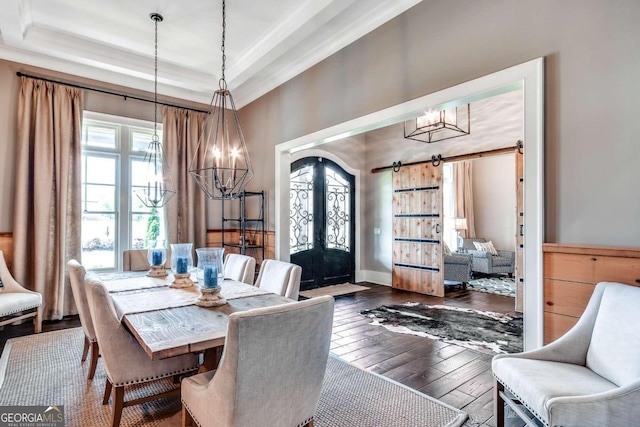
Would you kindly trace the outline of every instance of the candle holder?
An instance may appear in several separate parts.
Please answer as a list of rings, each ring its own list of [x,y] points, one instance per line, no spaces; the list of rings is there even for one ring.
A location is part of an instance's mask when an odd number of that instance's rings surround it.
[[[224,305],[228,301],[220,295],[221,288],[219,286],[211,288],[200,287],[200,296],[196,300],[195,305],[203,307],[212,307]]]
[[[166,277],[168,274],[165,268],[166,258],[166,250],[163,248],[156,248],[152,249],[149,249],[147,255],[149,264],[151,268],[147,274],[147,276],[152,277]]]
[[[182,244],[171,244],[171,267],[174,273],[174,280],[170,286],[173,288],[185,288],[193,286],[193,282],[190,277],[191,273],[190,272],[193,266],[192,243],[184,243]]]
[[[224,248],[198,248],[196,251],[198,260],[197,264],[196,275],[200,287],[216,287],[224,278],[224,273],[223,258]],[[205,270],[207,266],[210,266],[208,278],[210,283],[205,282]],[[217,276],[217,282],[214,282],[213,276]],[[215,267],[215,274],[214,275],[214,269]]]

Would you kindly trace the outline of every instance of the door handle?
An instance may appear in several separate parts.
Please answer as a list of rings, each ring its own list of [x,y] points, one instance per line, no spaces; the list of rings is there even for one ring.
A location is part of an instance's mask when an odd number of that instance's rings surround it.
[[[438,222],[438,224],[436,224],[436,233],[439,234],[440,234],[441,230],[441,226]]]

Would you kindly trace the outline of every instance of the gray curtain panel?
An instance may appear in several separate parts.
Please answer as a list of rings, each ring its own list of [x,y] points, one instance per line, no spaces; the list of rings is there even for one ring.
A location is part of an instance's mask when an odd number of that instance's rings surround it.
[[[60,319],[65,315],[76,313],[66,269],[67,259],[80,259],[81,189],[81,142],[83,103],[82,90],[22,77],[18,105],[18,136],[16,152],[16,178],[13,233],[14,243],[14,256],[13,269],[16,280],[28,288],[39,292],[43,297],[43,319]]]
[[[177,193],[174,197],[165,207],[168,228],[167,235],[170,243],[193,243],[195,248],[205,247],[207,230],[206,221],[206,196],[189,173],[191,162],[196,153],[198,142],[206,114],[173,107],[165,107],[163,125],[163,145],[166,157]],[[198,151],[199,156],[204,157],[204,147],[200,147]]]

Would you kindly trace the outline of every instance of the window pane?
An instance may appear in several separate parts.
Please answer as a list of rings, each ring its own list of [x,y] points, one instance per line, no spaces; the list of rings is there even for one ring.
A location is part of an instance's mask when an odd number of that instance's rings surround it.
[[[85,185],[82,187],[86,188],[86,199],[84,205],[86,211],[93,212],[112,212],[116,211],[115,202],[115,186],[95,185]]]
[[[117,138],[118,128],[114,126],[103,126],[92,123],[85,125],[85,129],[83,141],[83,144],[91,147],[110,148],[117,149]]]
[[[138,158],[131,161],[131,186],[143,187],[147,185],[147,167],[145,163],[143,158]]]
[[[93,184],[108,184],[115,185],[116,181],[116,158],[112,157],[108,157],[92,156],[88,155],[83,165],[85,168],[83,175],[85,178],[85,182]]]
[[[146,152],[151,141],[153,136],[153,129],[142,129],[134,128],[131,132],[131,150],[133,151]],[[161,131],[158,131],[158,136],[160,141],[162,141],[162,135]]]
[[[327,165],[326,173],[326,248],[335,249],[346,251],[350,251],[350,229],[351,225],[350,208],[351,188],[349,183],[335,170]]]
[[[82,247],[82,263],[86,269],[111,269],[115,268],[115,243],[116,229],[115,214],[89,214],[85,213],[82,217],[81,233]]]
[[[307,165],[291,173],[290,178],[290,253],[293,254],[313,248],[313,165]]]
[[[131,214],[131,240],[130,244],[132,249],[137,249],[154,247],[158,244],[162,244],[166,243],[166,239],[164,231],[164,213],[162,209],[160,209],[150,214]]]
[[[142,158],[136,158],[131,160],[131,185],[129,193],[131,212],[142,213],[151,211],[151,208],[145,206],[136,194],[139,190],[144,190],[147,184],[147,166]]]

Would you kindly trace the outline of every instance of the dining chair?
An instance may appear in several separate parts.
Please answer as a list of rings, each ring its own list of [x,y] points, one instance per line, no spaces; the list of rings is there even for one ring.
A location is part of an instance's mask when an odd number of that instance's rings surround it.
[[[255,274],[256,259],[250,256],[232,253],[226,256],[224,264],[224,270],[225,278],[234,280],[248,284],[253,285]]]
[[[574,327],[557,340],[541,348],[528,352],[493,356],[492,368],[495,379],[494,398],[494,415],[496,426],[504,427],[504,404],[506,403],[530,426],[600,427],[619,427],[637,425],[640,418],[640,340],[637,333],[640,326],[640,287],[604,282],[597,285],[582,316]],[[518,401],[532,414],[533,418],[522,409]]]
[[[297,300],[299,292],[302,269],[300,266],[294,264],[271,259],[266,259],[262,262],[258,276],[256,280],[255,286],[291,299]]]
[[[149,270],[150,266],[147,257],[148,253],[147,249],[135,249],[131,250],[123,250],[123,271],[142,271]]]
[[[106,288],[98,276],[92,272],[88,272],[85,276],[85,282],[90,310],[102,357],[107,377],[103,401],[103,405],[107,405],[113,388],[114,388],[112,427],[118,427],[120,422],[123,408],[152,400],[180,394],[180,387],[158,394],[129,401],[124,401],[125,386],[149,382],[168,377],[175,376],[195,371],[198,367],[198,360],[197,356],[190,354],[152,361],[131,333],[127,331],[117,318],[115,308]]]
[[[91,353],[90,366],[88,374],[88,380],[92,380],[95,373],[99,356],[99,348],[97,339],[90,312],[84,279],[86,273],[85,269],[77,260],[73,259],[68,261],[67,265],[73,296],[85,337],[84,342],[84,347],[81,362],[85,363],[88,353],[90,347]]]
[[[40,293],[28,290],[21,286],[13,277],[7,267],[4,256],[3,251],[0,251],[0,326],[11,324],[34,316],[34,329],[35,333],[40,333],[42,324],[41,317],[41,313],[42,297]]]
[[[150,265],[148,259],[148,249],[134,249],[130,250],[123,250],[123,271],[145,271],[150,269]],[[165,268],[171,268],[171,249],[166,249],[167,260],[165,264]]]
[[[190,425],[193,421],[200,426],[217,427],[242,426],[313,426],[313,418],[320,396],[329,350],[333,318],[334,300],[328,295],[298,302],[234,313],[230,315],[225,345],[218,369],[186,378],[182,382],[182,426]]]

